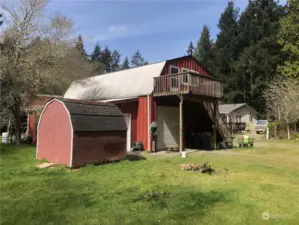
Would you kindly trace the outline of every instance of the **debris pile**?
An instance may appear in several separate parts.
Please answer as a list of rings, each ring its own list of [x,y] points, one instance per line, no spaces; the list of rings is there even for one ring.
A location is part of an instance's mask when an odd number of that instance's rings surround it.
[[[202,173],[207,173],[211,175],[211,174],[215,173],[215,171],[209,164],[208,166],[208,162],[207,162],[203,164],[194,164],[196,163],[188,164],[180,164],[180,168],[183,170],[192,171],[198,171]]]

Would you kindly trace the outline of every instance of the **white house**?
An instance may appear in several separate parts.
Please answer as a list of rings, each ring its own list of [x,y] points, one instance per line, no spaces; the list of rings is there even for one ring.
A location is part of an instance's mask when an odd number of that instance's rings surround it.
[[[220,104],[219,107],[219,111],[220,113],[227,123],[234,123],[238,122],[249,123],[256,123],[258,112],[248,105],[249,104],[243,103],[239,103],[241,104]]]

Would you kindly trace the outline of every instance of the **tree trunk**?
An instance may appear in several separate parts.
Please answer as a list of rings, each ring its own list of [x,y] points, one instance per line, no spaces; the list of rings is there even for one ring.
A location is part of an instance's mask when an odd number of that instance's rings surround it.
[[[20,145],[21,141],[21,127],[20,112],[20,108],[17,106],[16,106],[14,111],[15,127],[15,136],[16,144],[19,145]]]
[[[288,139],[290,139],[290,133],[289,124],[287,124],[287,129]]]

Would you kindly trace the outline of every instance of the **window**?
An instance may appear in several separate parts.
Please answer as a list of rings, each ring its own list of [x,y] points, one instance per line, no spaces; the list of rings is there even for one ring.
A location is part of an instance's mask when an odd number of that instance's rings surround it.
[[[174,74],[179,73],[179,67],[178,67],[171,65],[170,68],[170,74]]]
[[[252,124],[252,114],[250,112],[249,118],[249,120]]]

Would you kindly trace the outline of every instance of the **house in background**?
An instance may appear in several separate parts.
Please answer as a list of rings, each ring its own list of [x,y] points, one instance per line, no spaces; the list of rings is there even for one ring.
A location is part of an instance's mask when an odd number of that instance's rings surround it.
[[[249,104],[243,103],[239,103],[241,104],[220,104],[219,106],[219,110],[220,114],[225,116],[224,118],[226,119],[226,123],[232,122],[236,122],[251,123],[255,124],[258,116],[258,112],[248,105]]]
[[[223,120],[224,120],[231,133],[233,133],[248,130],[252,130],[252,127],[256,122],[259,113],[247,104],[245,103],[241,103],[239,104],[220,104],[219,107],[219,111]]]
[[[229,132],[218,111],[218,102],[223,94],[223,86],[221,82],[213,77],[207,69],[203,66],[192,56],[186,56],[157,63],[92,77],[82,80],[74,81],[65,93],[64,98],[70,99],[100,101],[101,102],[109,102],[117,105],[125,115],[127,126],[127,150],[130,151],[132,144],[137,141],[142,141],[145,150],[180,149],[181,151],[185,148],[195,148],[192,144],[192,135],[200,133],[202,138],[205,136],[201,143],[207,143],[201,148],[210,148],[208,145],[212,139],[215,147],[217,142],[221,142],[230,136]],[[150,130],[150,126],[155,121],[158,127],[157,137],[152,137]]]

